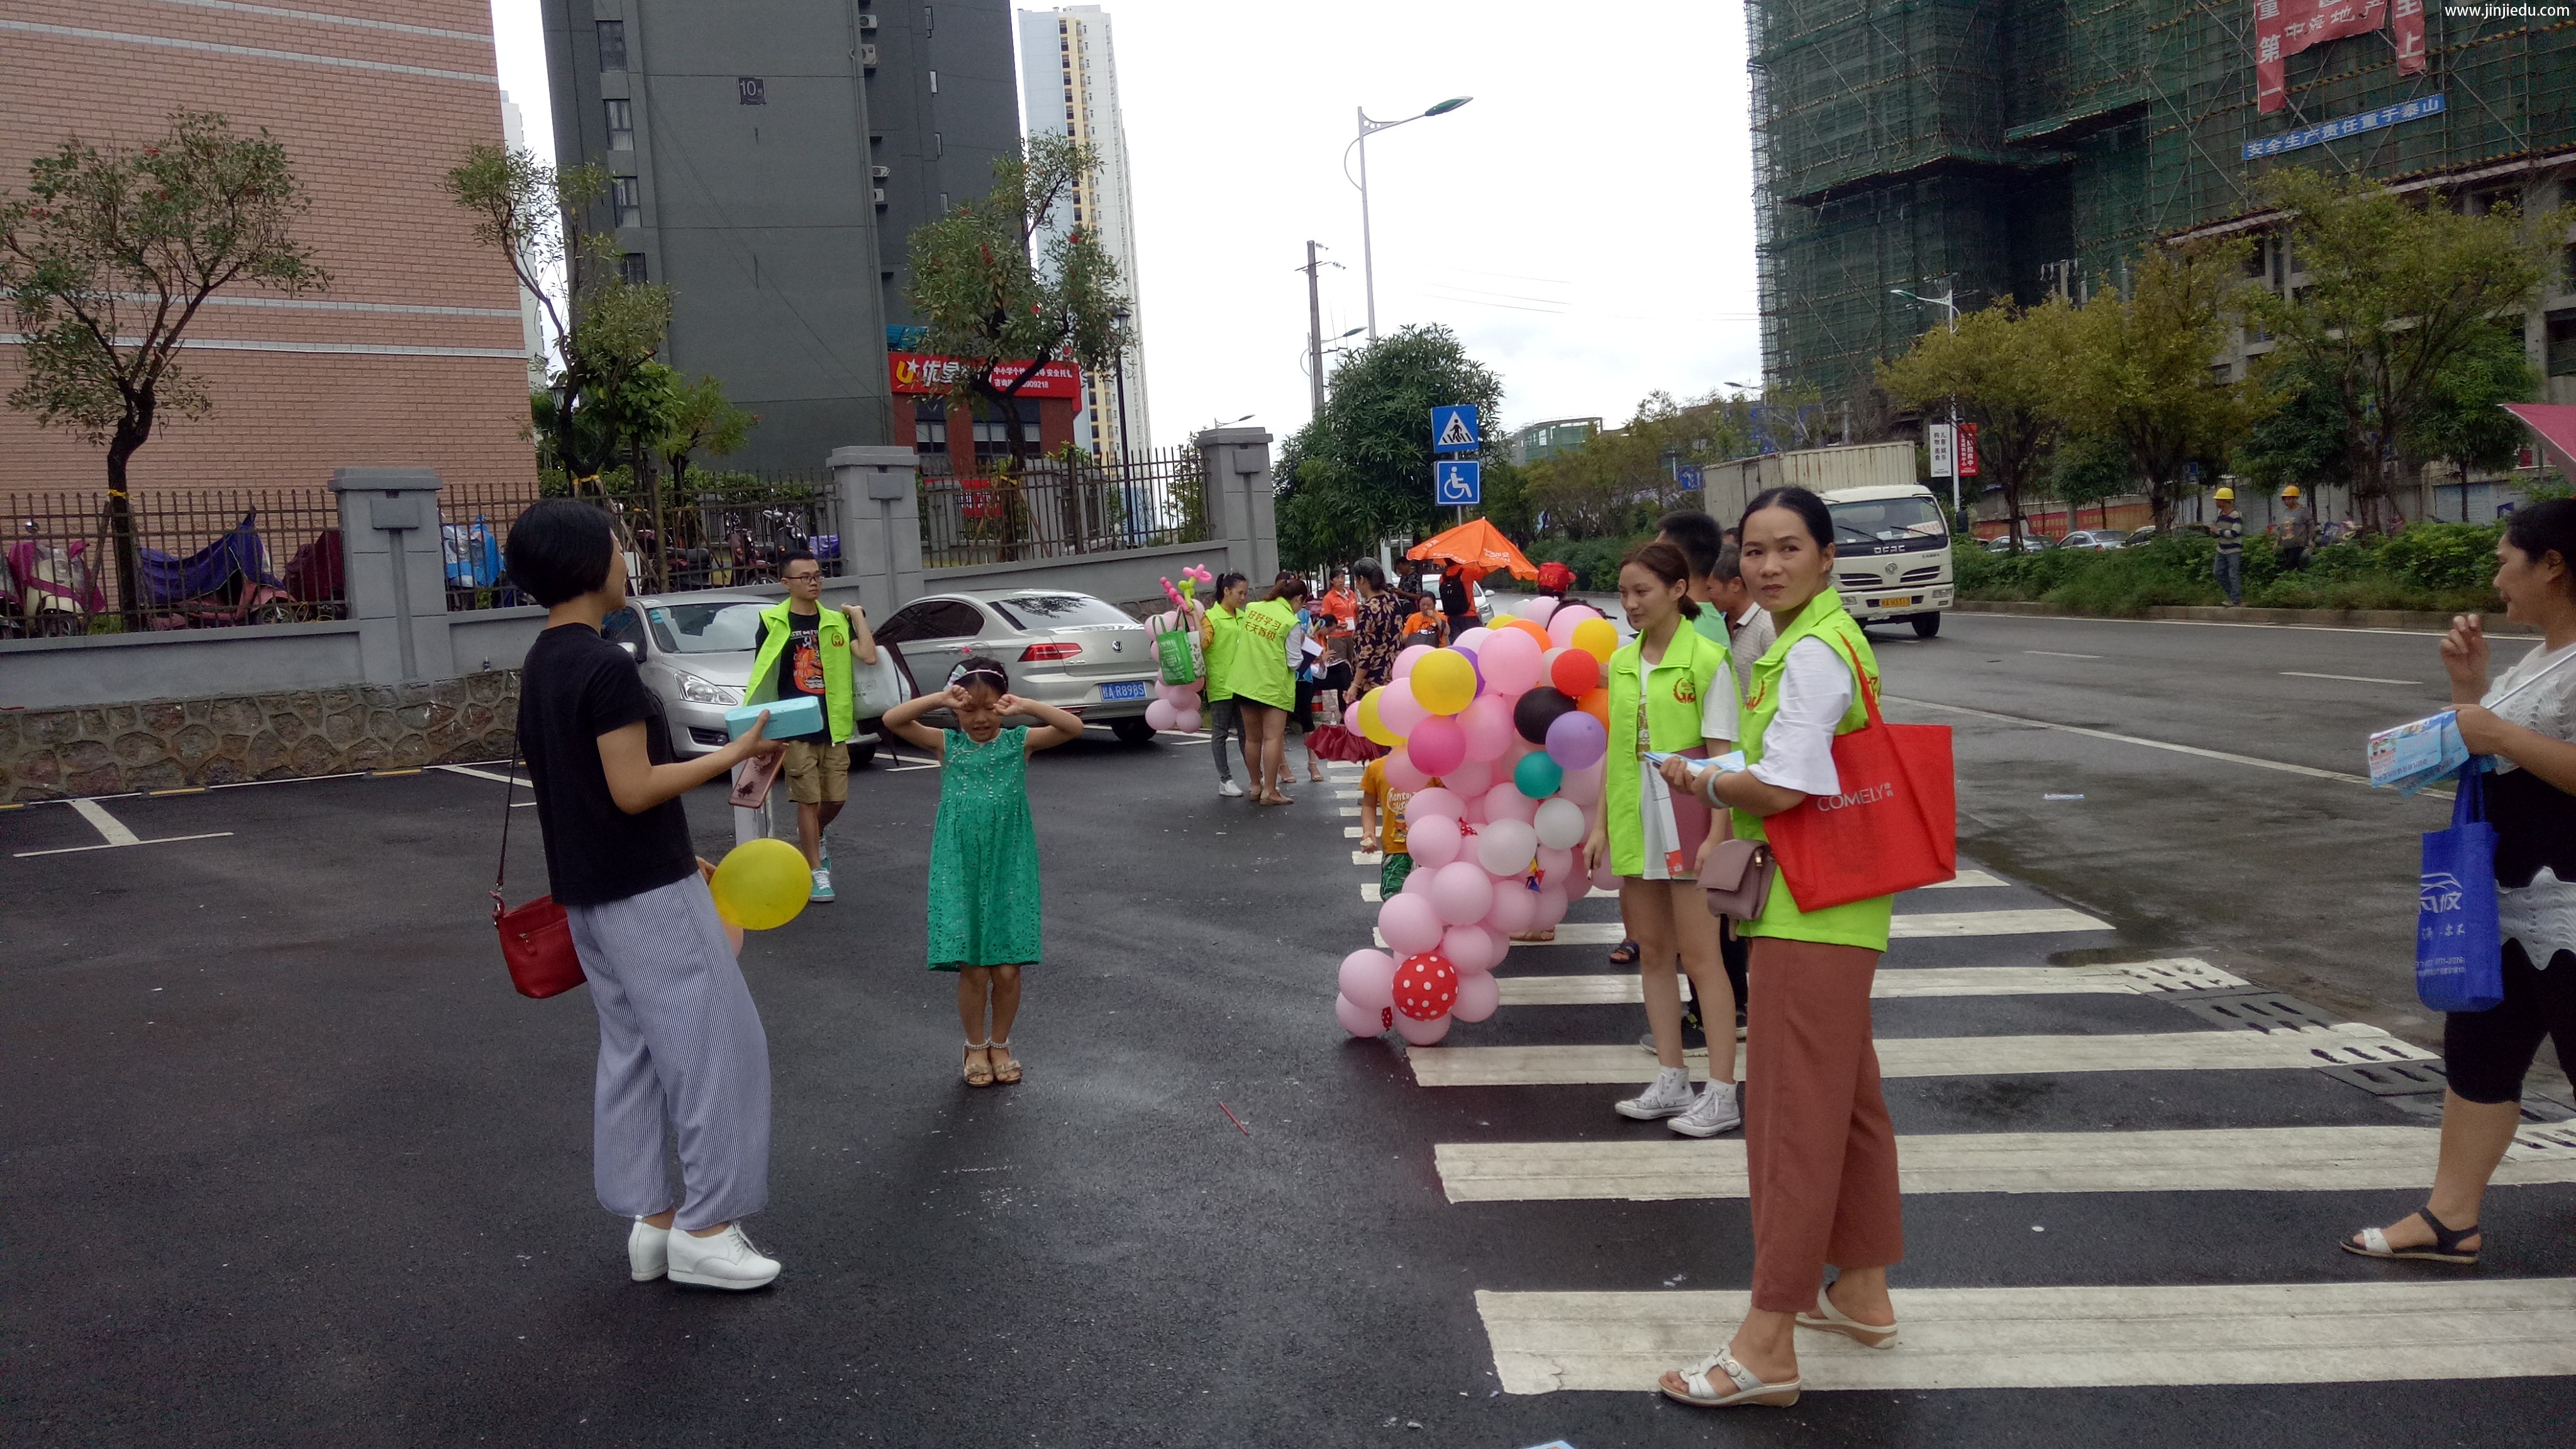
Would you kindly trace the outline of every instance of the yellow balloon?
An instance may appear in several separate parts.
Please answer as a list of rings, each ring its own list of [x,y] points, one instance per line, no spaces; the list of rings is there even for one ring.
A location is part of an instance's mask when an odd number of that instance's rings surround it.
[[[1409,677],[1415,699],[1433,715],[1456,715],[1474,700],[1476,687],[1476,668],[1465,656],[1450,649],[1439,649],[1419,659]]]
[[[1363,736],[1372,742],[1390,748],[1402,743],[1402,738],[1394,733],[1385,723],[1379,711],[1379,696],[1384,690],[1380,687],[1369,691],[1361,700],[1356,711],[1356,720]]]
[[[750,930],[773,929],[797,918],[808,901],[812,884],[809,864],[800,849],[780,838],[759,838],[739,844],[718,863],[710,888],[721,918]]]
[[[1591,654],[1599,661],[1606,664],[1618,647],[1618,638],[1615,626],[1605,619],[1596,618],[1584,621],[1576,626],[1572,634],[1571,646]]]

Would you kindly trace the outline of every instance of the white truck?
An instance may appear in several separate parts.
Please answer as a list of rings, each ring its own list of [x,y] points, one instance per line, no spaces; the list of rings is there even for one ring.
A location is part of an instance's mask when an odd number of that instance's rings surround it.
[[[1914,446],[1903,442],[1846,446],[1768,454],[1703,468],[1705,507],[1730,526],[1750,499],[1769,487],[1802,486],[1822,496],[1835,520],[1838,590],[1852,616],[1864,624],[1907,621],[1921,638],[1938,634],[1940,614],[1955,601],[1955,580],[1948,523],[1932,490],[1916,479]]]

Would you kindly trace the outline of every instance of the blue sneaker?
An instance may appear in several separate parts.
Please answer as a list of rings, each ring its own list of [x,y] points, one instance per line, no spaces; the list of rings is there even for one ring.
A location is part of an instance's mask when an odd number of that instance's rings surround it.
[[[836,899],[828,867],[812,871],[812,887],[808,902],[830,902]]]

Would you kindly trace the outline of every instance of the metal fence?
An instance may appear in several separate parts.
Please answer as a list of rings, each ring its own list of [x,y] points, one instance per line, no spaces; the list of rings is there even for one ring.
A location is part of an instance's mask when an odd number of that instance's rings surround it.
[[[843,573],[837,493],[822,474],[693,473],[666,489],[660,521],[671,537],[658,552],[654,511],[648,496],[583,494],[580,499],[606,509],[615,519],[627,557],[630,589],[636,592],[679,592],[776,582],[785,556],[798,548],[813,552],[827,577]],[[508,580],[502,549],[511,523],[538,499],[528,489],[478,489],[470,485],[442,490],[439,505],[450,612],[528,604]]]
[[[345,617],[346,588],[336,499],[324,489],[135,491],[120,513],[103,489],[0,494],[8,541],[0,551],[0,637],[62,636],[306,621]]]
[[[1060,459],[1030,460],[1017,477],[959,477],[925,472],[919,484],[924,565],[932,568],[1037,560],[1205,541],[1209,536],[1203,466],[1197,449],[1179,448],[1114,461],[1069,463]],[[926,454],[925,467],[944,466],[944,455]]]

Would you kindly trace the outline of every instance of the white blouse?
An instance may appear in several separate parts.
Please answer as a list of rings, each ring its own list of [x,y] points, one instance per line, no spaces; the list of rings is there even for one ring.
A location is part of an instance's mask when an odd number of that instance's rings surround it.
[[[1678,824],[1672,805],[1670,791],[1659,770],[1641,762],[1639,800],[1643,862],[1642,880],[1693,879],[1694,863],[1685,858],[1676,868],[1672,862],[1681,845]],[[1704,704],[1700,733],[1703,740],[1737,741],[1740,737],[1740,698],[1731,663],[1722,663]]]
[[[2493,682],[2481,702],[2503,720],[2562,741],[2576,740],[2576,658],[2569,658],[2576,644],[2552,653],[2541,644]],[[2556,951],[2576,951],[2576,882],[2564,881],[2544,864],[2524,888],[2498,887],[2501,937],[2520,941],[2535,968],[2545,969]],[[2498,774],[2520,768],[2499,757],[2494,766]],[[2544,670],[2549,672],[2535,684],[2520,688]]]
[[[1810,635],[1790,647],[1781,673],[1781,702],[1761,741],[1761,758],[1749,769],[1752,776],[1768,784],[1810,795],[1832,796],[1841,793],[1831,750],[1836,730],[1853,699],[1853,675],[1849,659],[1822,639]]]

